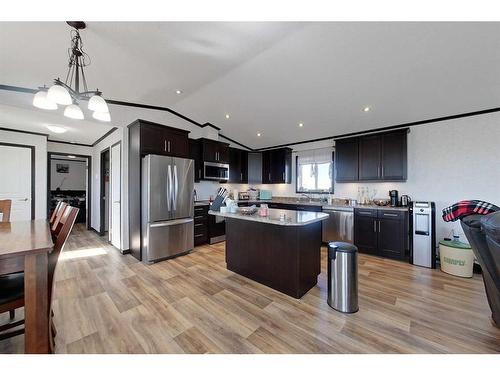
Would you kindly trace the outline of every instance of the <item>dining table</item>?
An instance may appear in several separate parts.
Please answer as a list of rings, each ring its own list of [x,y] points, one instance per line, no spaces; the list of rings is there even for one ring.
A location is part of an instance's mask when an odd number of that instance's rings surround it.
[[[25,353],[32,354],[38,353],[43,354],[50,353],[49,334],[49,308],[50,304],[48,300],[48,257],[53,249],[53,243],[49,224],[47,220],[27,220],[24,221],[0,222],[0,276],[17,272],[24,272],[24,294],[25,304],[24,308],[25,330]]]

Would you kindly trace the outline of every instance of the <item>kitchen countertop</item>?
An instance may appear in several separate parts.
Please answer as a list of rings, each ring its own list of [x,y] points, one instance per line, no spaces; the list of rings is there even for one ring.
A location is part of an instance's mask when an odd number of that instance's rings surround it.
[[[275,198],[268,200],[236,200],[235,203],[247,203],[251,204],[270,203],[276,203],[296,205],[315,206],[320,206],[324,210],[340,208],[346,210],[350,210],[354,208],[361,209],[378,209],[387,210],[408,211],[408,207],[400,207],[382,206],[378,206],[373,204],[365,205],[357,204],[353,206],[348,205],[339,203],[330,205],[324,202],[303,200],[295,200],[288,198]],[[197,201],[194,206],[203,206],[210,205],[210,201]]]
[[[272,224],[284,226],[303,226],[324,220],[328,218],[328,214],[320,212],[298,211],[292,210],[268,209],[268,217],[261,217],[256,213],[252,215],[246,215],[239,213],[222,213],[218,211],[214,211],[210,210],[208,213],[212,215],[228,218],[259,222],[268,224]],[[285,215],[285,220],[281,222],[280,216],[283,212]]]

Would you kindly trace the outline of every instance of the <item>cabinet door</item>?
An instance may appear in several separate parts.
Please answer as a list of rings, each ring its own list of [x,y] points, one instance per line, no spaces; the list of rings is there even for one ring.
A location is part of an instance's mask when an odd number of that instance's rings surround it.
[[[248,183],[248,152],[243,150],[240,150],[240,182],[243,183]]]
[[[229,148],[227,145],[223,144],[219,143],[221,144],[218,144],[217,149],[218,154],[217,157],[217,161],[221,163],[229,163]]]
[[[407,130],[398,132],[394,132],[382,135],[381,162],[382,165],[381,174],[382,179],[387,180],[407,180]]]
[[[180,133],[172,131],[164,131],[163,136],[164,141],[164,146],[166,149],[166,154],[171,155],[176,157],[189,158],[189,140],[187,134],[183,133]],[[166,147],[165,145],[166,141]]]
[[[285,155],[283,150],[277,150],[271,151],[270,158],[271,158],[270,163],[271,183],[283,183],[285,180]]]
[[[405,220],[399,217],[395,213],[396,217],[389,217],[388,214],[378,218],[378,250],[380,255],[391,258],[402,259],[405,257],[405,237],[407,233],[405,229]]]
[[[359,180],[377,180],[381,179],[381,163],[380,159],[381,149],[381,137],[377,135],[372,136],[365,136],[360,138],[359,143]]]
[[[203,174],[203,164],[201,158],[201,146],[199,142],[199,141],[193,139],[189,139],[189,157],[195,161],[194,180],[195,182],[199,182],[202,178]]]
[[[163,131],[160,126],[153,126],[141,125],[140,132],[141,154],[157,154],[164,155],[166,154],[166,150]]]
[[[355,209],[354,224],[354,243],[360,252],[370,254],[378,254],[377,248],[378,246],[377,239],[377,219],[376,210],[364,210],[360,209],[358,213]]]
[[[242,179],[241,163],[242,163],[241,157],[241,153],[239,149],[231,148],[229,148],[229,182],[236,183],[240,183]]]
[[[202,145],[203,151],[203,160],[205,161],[214,162],[218,162],[217,158],[218,148],[217,142],[211,141],[203,141],[203,147]]]
[[[337,140],[335,143],[335,156],[336,160],[335,163],[336,173],[335,177],[337,182],[357,181],[359,177],[358,172],[358,138],[350,138],[352,139]]]
[[[265,184],[270,184],[271,182],[271,153],[270,151],[266,151],[262,153],[262,183]]]

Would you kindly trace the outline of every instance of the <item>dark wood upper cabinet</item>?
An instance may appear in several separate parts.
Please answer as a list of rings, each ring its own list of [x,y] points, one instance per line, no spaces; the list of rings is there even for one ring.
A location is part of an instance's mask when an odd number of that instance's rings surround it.
[[[282,148],[262,152],[262,184],[291,183],[292,152],[292,149],[288,148]]]
[[[381,152],[381,178],[384,180],[407,180],[407,130],[388,133],[381,136],[382,143]]]
[[[358,181],[359,177],[358,160],[358,138],[348,138],[335,141],[335,157],[336,181],[341,182]]]
[[[248,183],[248,152],[244,150],[229,147],[229,182],[236,183]]]
[[[202,148],[203,161],[210,162],[225,163],[229,163],[229,145],[230,144],[226,143],[204,138],[201,138],[200,140]]]
[[[170,127],[142,120],[137,120],[136,123],[140,128],[140,150],[141,154],[154,154],[189,158],[189,150],[188,131]]]
[[[381,178],[381,165],[380,161],[381,147],[381,137],[377,134],[372,136],[364,136],[359,139],[359,180],[377,180]]]
[[[197,140],[193,139],[189,139],[189,157],[194,160],[195,164],[194,177],[194,182],[198,182],[202,179],[203,175],[203,164],[201,148],[201,143]]]
[[[396,131],[337,140],[335,148],[336,152],[336,182],[361,181],[405,181],[407,178],[407,136],[408,128]]]

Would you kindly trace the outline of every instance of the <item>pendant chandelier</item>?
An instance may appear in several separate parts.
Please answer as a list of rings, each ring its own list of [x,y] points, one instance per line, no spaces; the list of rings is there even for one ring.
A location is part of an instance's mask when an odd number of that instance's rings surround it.
[[[64,115],[69,118],[81,120],[84,119],[84,114],[80,106],[80,101],[88,101],[88,109],[93,112],[92,117],[100,121],[107,122],[111,121],[109,110],[107,104],[99,90],[89,91],[87,85],[84,68],[90,64],[90,57],[83,51],[83,43],[79,31],[87,26],[81,21],[71,21],[67,24],[73,28],[71,31],[71,46],[68,50],[69,59],[68,66],[68,71],[64,82],[58,78],[54,80],[54,84],[48,89],[45,85],[39,88],[33,99],[33,105],[38,108],[49,110],[56,110],[59,104],[65,106]]]

